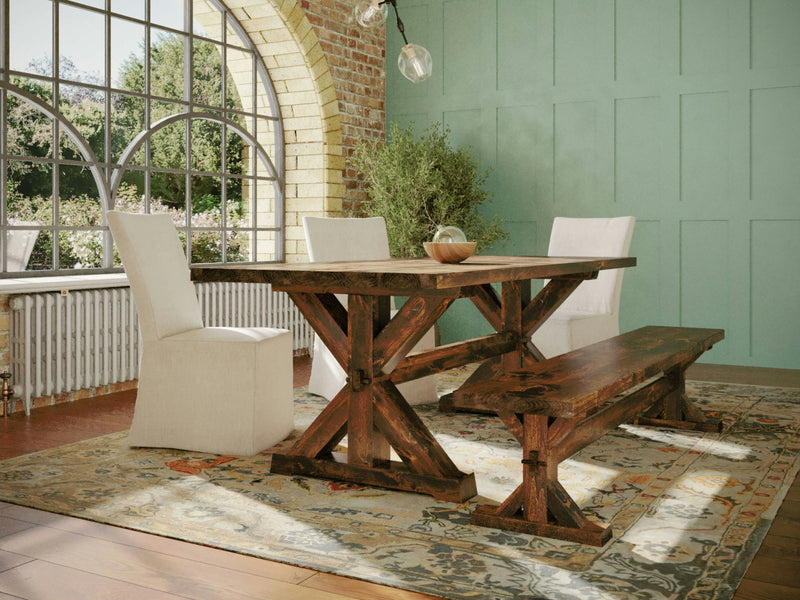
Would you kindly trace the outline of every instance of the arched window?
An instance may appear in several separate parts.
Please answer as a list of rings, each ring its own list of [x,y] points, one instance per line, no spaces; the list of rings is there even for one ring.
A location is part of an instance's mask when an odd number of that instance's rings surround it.
[[[3,35],[0,81],[2,117],[0,143],[0,270],[3,275],[103,272],[119,266],[104,219],[105,209],[170,213],[184,242],[191,263],[283,261],[283,134],[275,92],[264,65],[247,35],[223,4],[214,0],[1,0],[0,31]]]

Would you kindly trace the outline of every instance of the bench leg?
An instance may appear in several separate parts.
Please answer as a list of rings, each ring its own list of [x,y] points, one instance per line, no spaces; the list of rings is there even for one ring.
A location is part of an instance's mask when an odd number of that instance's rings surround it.
[[[611,529],[602,527],[586,519],[579,507],[557,480],[557,463],[551,459],[547,416],[524,414],[523,443],[523,483],[498,507],[484,505],[475,510],[471,518],[472,524],[560,539],[598,546],[604,545],[612,536]]]
[[[635,419],[634,424],[641,425],[667,427],[679,429],[719,433],[723,431],[722,421],[707,418],[702,412],[688,397],[685,392],[685,370],[695,360],[691,361],[664,374],[664,378],[671,381],[673,385],[672,391],[666,395],[642,416]]]

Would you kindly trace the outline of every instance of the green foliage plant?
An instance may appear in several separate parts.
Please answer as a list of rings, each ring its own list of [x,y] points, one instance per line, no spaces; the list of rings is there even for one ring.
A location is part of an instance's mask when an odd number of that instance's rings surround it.
[[[350,161],[363,179],[368,198],[361,204],[361,210],[368,216],[382,216],[386,221],[391,254],[396,257],[426,257],[422,243],[431,240],[438,226],[454,225],[462,229],[470,241],[476,241],[478,252],[508,238],[498,217],[486,218],[477,208],[489,198],[483,187],[489,171],[482,171],[467,147],[452,148],[448,141],[450,130],[437,123],[428,127],[420,137],[414,136],[414,123],[404,129],[392,122],[388,132],[388,143],[361,140],[357,143]]]

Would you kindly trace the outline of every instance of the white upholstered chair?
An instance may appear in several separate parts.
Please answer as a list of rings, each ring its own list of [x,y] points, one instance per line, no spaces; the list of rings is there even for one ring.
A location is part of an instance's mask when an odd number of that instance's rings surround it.
[[[10,230],[7,234],[7,271],[11,272],[22,271],[26,270],[31,255],[36,241],[39,234],[39,230]],[[18,221],[13,223],[15,226],[40,226],[39,222],[26,222]]]
[[[532,336],[532,343],[548,358],[612,337],[619,334],[619,311],[621,288],[625,269],[610,269],[601,271],[596,279],[584,281],[578,287]],[[635,217],[599,218],[570,218],[556,217],[553,224],[548,251],[549,256],[623,257],[628,255],[635,223]]]
[[[204,327],[199,304],[176,229],[168,215],[143,215],[109,211],[107,217],[133,292],[143,344],[137,397],[128,442],[131,446],[164,447],[220,454],[253,455],[286,438],[293,429],[293,387],[292,340],[290,332],[281,329],[253,328]]]
[[[382,217],[357,218],[339,218],[303,217],[303,223],[310,262],[327,262],[357,260],[377,260],[390,258],[388,238],[385,222]],[[347,382],[345,372],[321,340],[316,335],[308,391],[331,400]],[[435,376],[431,375],[419,379],[402,383],[397,387],[409,403],[413,405],[436,402],[437,398]],[[435,347],[435,334],[432,327],[415,346],[412,352]],[[346,308],[347,296],[337,295],[340,301]]]

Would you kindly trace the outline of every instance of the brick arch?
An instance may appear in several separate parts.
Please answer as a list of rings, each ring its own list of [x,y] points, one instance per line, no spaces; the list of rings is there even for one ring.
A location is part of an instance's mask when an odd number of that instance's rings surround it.
[[[249,36],[266,67],[275,89],[283,122],[285,151],[285,196],[284,219],[286,235],[286,261],[305,260],[306,254],[301,220],[303,215],[328,216],[342,216],[345,190],[342,180],[343,166],[342,131],[337,95],[329,65],[315,32],[297,0],[223,0]],[[236,73],[232,72],[233,79],[236,83]]]

